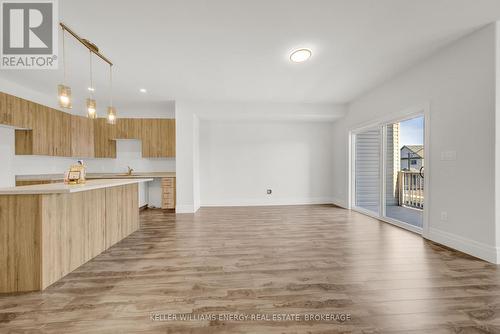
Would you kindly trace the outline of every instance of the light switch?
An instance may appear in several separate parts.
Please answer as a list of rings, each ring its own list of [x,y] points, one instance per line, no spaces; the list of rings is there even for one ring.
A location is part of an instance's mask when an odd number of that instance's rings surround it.
[[[446,222],[448,219],[448,215],[446,211],[442,211],[441,214],[441,221]]]
[[[444,161],[452,161],[456,160],[456,151],[451,150],[449,151],[442,151],[441,154],[441,160]]]

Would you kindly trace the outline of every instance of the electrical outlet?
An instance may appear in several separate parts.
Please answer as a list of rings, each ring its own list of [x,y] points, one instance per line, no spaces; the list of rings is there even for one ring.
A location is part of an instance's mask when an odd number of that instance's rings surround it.
[[[270,195],[272,194],[272,189],[267,189],[267,194]]]
[[[441,214],[441,221],[446,222],[448,219],[448,213],[446,211],[442,211]]]

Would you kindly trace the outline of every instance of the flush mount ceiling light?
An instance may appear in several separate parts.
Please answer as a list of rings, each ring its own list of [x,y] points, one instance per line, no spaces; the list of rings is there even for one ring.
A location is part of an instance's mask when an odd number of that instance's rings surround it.
[[[290,55],[290,59],[292,62],[299,63],[307,61],[311,56],[312,54],[311,50],[304,48],[293,51]]]
[[[141,88],[139,91],[142,93],[147,93],[147,90],[145,88]]]

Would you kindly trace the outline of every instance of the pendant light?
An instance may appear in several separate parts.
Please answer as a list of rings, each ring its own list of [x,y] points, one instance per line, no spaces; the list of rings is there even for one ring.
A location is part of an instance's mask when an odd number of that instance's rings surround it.
[[[62,29],[63,34],[62,38],[63,50],[63,83],[58,85],[58,99],[60,107],[70,109],[72,108],[71,93],[71,89],[70,87],[66,85],[67,79],[66,73],[67,73],[66,64],[66,60],[65,37],[65,29]]]
[[[93,97],[93,90],[89,90],[90,92],[90,97],[86,100],[87,114],[88,118],[93,119],[97,118],[96,107],[96,102],[94,98]],[[94,89],[93,83],[92,62],[92,53],[93,52],[89,51],[89,59],[90,79],[90,87]]]
[[[116,109],[113,105],[113,89],[112,82],[113,84],[112,77],[112,65],[110,65],[109,70],[110,70],[109,74],[110,86],[110,104],[107,109],[107,122],[112,125],[116,124]]]

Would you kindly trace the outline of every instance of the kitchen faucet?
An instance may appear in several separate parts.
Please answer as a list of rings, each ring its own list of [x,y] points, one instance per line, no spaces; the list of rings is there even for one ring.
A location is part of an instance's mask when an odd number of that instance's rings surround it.
[[[129,166],[127,166],[128,170],[127,175],[130,176],[131,176],[133,171],[135,171]]]

